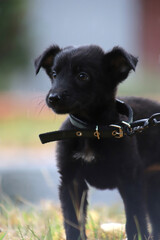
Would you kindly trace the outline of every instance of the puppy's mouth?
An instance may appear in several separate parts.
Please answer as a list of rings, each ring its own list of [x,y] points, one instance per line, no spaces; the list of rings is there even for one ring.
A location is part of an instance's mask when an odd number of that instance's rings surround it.
[[[66,114],[76,112],[74,111],[78,109],[76,108],[79,108],[80,103],[79,105],[78,101],[73,101],[72,103],[68,101],[61,100],[57,102],[52,103],[46,99],[47,106],[52,109],[55,113],[60,114]]]

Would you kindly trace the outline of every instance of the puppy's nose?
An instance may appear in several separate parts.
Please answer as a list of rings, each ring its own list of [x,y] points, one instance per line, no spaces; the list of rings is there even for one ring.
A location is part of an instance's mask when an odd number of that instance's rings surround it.
[[[57,93],[50,93],[48,97],[48,101],[51,105],[52,104],[56,103],[61,100],[61,95]]]

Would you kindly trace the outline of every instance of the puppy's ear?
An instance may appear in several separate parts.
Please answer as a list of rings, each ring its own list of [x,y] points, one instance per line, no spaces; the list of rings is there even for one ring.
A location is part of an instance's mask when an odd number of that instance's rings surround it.
[[[123,49],[119,47],[114,47],[113,50],[105,54],[103,63],[105,68],[107,72],[116,83],[117,84],[126,79],[131,70],[135,70],[138,60],[137,58],[128,53]]]
[[[37,75],[41,67],[43,67],[46,71],[48,74],[50,69],[53,64],[54,58],[58,52],[62,51],[61,50],[58,45],[54,45],[50,47],[45,51],[35,60],[35,65],[36,73]]]

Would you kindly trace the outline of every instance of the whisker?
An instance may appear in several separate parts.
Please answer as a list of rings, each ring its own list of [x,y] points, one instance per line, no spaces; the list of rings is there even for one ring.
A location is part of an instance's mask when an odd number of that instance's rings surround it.
[[[39,106],[46,100],[42,99],[43,100],[39,101],[38,106]]]
[[[46,106],[46,104],[43,104],[43,105],[40,110],[38,114],[39,117],[42,111],[43,111]]]
[[[39,105],[40,107],[42,103],[45,102],[45,95],[40,95],[42,96],[36,96],[31,98],[29,102],[30,106],[30,110],[31,108],[33,112],[34,111],[36,114],[37,110],[37,105],[39,110]]]

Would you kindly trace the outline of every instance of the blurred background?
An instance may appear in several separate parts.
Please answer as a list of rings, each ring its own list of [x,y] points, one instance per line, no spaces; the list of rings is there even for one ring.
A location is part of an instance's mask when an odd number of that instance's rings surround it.
[[[35,74],[34,65],[34,59],[38,56],[49,46],[55,43],[62,47],[69,45],[98,44],[106,51],[108,51],[117,45],[122,47],[135,56],[139,56],[139,62],[135,72],[120,86],[118,95],[130,95],[147,97],[160,100],[160,0],[111,0],[113,1],[105,0],[83,0],[79,1],[71,0],[36,0],[32,1],[10,0],[0,0],[0,191],[5,195],[16,201],[23,201],[24,199],[33,202],[37,202],[44,198],[48,198],[57,201],[57,186],[59,179],[56,171],[55,156],[55,144],[51,143],[46,145],[41,145],[38,136],[41,133],[58,129],[65,116],[55,116],[45,105],[45,96],[50,86],[49,79],[42,69],[37,77]],[[90,198],[92,203],[104,202],[108,201],[109,204],[119,201],[119,196],[116,191],[110,192],[105,190],[105,193],[92,191]]]

